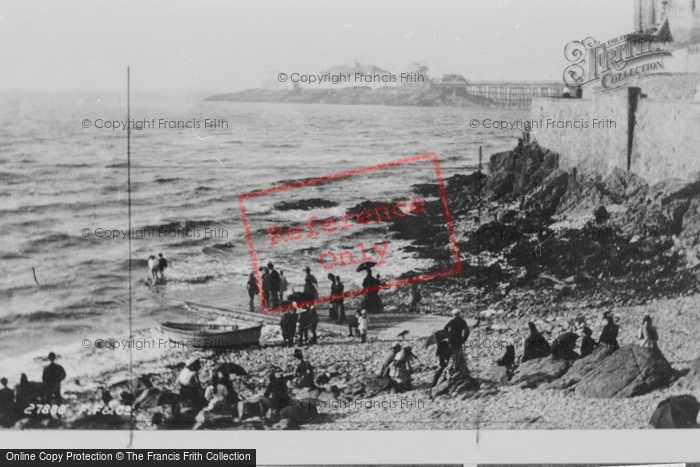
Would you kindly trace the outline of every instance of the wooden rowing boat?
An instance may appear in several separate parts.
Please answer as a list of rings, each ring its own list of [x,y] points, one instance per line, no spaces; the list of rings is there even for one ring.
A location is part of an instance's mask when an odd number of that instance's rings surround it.
[[[167,335],[170,341],[186,347],[208,348],[223,349],[253,345],[258,345],[261,336],[262,324],[249,328],[241,328],[237,325],[209,324],[181,323],[166,322],[160,325],[162,332]]]

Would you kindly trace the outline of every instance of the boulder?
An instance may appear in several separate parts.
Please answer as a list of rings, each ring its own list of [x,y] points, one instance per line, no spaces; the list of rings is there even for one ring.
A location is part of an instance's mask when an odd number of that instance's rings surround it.
[[[622,347],[606,358],[578,383],[575,391],[578,396],[592,398],[614,398],[633,397],[668,384],[673,376],[673,370],[660,351],[638,346]]]
[[[573,362],[569,360],[559,360],[555,359],[551,356],[527,361],[520,366],[512,382],[513,385],[517,385],[522,387],[533,388],[545,383],[549,383],[559,378],[567,372]]]
[[[569,369],[556,383],[557,387],[562,389],[570,387],[576,384],[586,377],[593,370],[600,365],[601,361],[613,353],[615,349],[605,346],[600,346],[594,350],[592,354],[574,361]]]
[[[687,375],[680,378],[673,384],[672,389],[687,392],[700,392],[700,357],[693,362]]]
[[[318,415],[317,405],[317,401],[314,399],[299,400],[295,398],[288,406],[283,408],[280,412],[280,420],[289,419],[299,423],[307,422],[317,415]]]

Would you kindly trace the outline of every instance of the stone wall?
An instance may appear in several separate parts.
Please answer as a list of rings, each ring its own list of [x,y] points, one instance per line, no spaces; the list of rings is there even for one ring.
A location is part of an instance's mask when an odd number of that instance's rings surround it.
[[[697,179],[700,172],[700,101],[666,101],[643,99],[639,101],[635,115],[635,126],[630,159],[628,163],[628,106],[626,98],[619,94],[593,100],[585,99],[565,99],[543,98],[532,100],[531,117],[535,122],[534,136],[541,146],[560,154],[559,164],[561,169],[568,170],[574,167],[586,172],[607,173],[615,167],[637,173],[652,184],[667,178]],[[547,121],[588,121],[588,129],[560,129],[548,127]],[[594,119],[601,120],[610,119],[616,122],[615,128],[593,128]],[[537,128],[538,121],[543,121],[543,128]]]
[[[630,170],[649,181],[654,182],[669,178],[696,179],[700,170],[700,102],[660,101],[642,99],[637,106]]]
[[[541,146],[561,154],[560,166],[564,171],[576,166],[587,171],[598,171],[606,173],[616,167],[627,171],[627,95],[611,95],[597,100],[579,99],[543,98],[532,99],[531,112],[534,137]],[[582,122],[587,122],[588,128],[557,128],[548,124],[554,122]],[[615,122],[615,128],[593,128],[594,120],[604,120],[609,119]]]

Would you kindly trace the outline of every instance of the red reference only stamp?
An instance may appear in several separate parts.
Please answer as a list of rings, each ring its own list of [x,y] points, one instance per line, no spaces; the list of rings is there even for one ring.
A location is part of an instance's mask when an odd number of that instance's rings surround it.
[[[388,236],[386,229],[382,230],[382,224],[399,220],[411,222],[413,217],[436,215],[443,217],[451,255],[454,259],[452,267],[428,272],[410,277],[383,282],[369,287],[360,287],[341,293],[343,298],[377,292],[379,290],[427,280],[462,271],[461,262],[438,159],[435,152],[372,165],[321,177],[298,181],[242,194],[238,198],[252,265],[264,313],[269,314],[285,311],[291,307],[291,303],[268,303],[265,297],[261,267],[267,261],[258,259],[259,255],[278,258],[281,254],[301,259],[296,262],[323,272],[343,274],[353,272],[364,263],[373,267],[384,265],[389,261],[400,261],[401,253],[391,240],[378,241],[373,240],[378,234]],[[382,203],[373,202],[355,203],[360,207],[342,206],[347,203],[347,193],[363,178],[371,177],[372,186],[381,186],[382,171],[388,174],[411,164],[424,168],[431,167],[439,193],[439,200],[430,202],[414,194],[390,195],[393,201]],[[269,204],[282,198],[275,206],[285,205],[294,196],[294,212],[301,212],[303,217],[287,216],[284,221],[272,221],[260,214],[254,219],[247,206],[256,201],[261,205],[258,209],[262,214],[271,212]],[[318,294],[318,298],[300,302],[296,306],[304,307],[330,301],[340,296]],[[406,171],[401,175],[395,175],[405,182]],[[427,212],[431,207],[435,212]]]

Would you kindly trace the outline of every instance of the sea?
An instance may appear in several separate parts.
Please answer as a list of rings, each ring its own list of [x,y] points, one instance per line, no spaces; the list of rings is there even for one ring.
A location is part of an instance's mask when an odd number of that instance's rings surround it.
[[[286,185],[294,181],[336,174],[425,153],[437,153],[442,177],[475,171],[481,146],[486,164],[490,155],[514,147],[521,130],[474,128],[472,121],[527,119],[528,111],[509,108],[406,107],[205,101],[198,93],[144,93],[137,90],[131,94],[131,119],[151,126],[130,132],[130,181],[127,164],[126,93],[88,91],[65,93],[5,92],[0,99],[0,373],[18,371],[16,363],[25,357],[44,358],[49,350],[81,352],[80,342],[87,337],[128,335],[129,330],[155,328],[164,321],[197,319],[192,310],[167,299],[168,291],[186,290],[214,284],[231,284],[231,294],[242,294],[252,266],[239,200],[240,194]],[[313,198],[334,200],[335,205],[321,209],[320,217],[340,214],[347,208],[367,200],[411,199],[412,184],[436,181],[433,163],[400,165],[293,190],[280,191],[246,201],[246,219],[253,234],[263,239],[266,225],[286,226],[305,222],[310,212],[283,206],[282,202]],[[269,249],[257,256],[262,263],[272,259],[298,291],[303,285],[302,267],[315,264],[318,278],[326,274],[308,255],[322,248],[352,248],[328,234],[321,245],[288,244],[278,251]],[[167,282],[154,291],[149,282],[148,257],[160,253],[168,259]],[[381,271],[389,279],[422,264],[407,254]],[[347,269],[346,289],[363,278]],[[191,235],[143,234],[143,232],[191,232]]]

